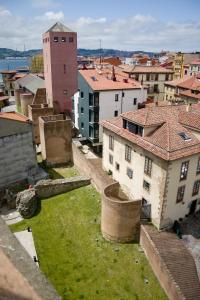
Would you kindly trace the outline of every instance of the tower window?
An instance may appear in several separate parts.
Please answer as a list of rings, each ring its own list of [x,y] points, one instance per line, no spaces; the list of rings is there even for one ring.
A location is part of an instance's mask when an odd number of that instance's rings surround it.
[[[54,37],[54,42],[58,42],[58,37]]]
[[[114,111],[114,116],[117,117],[118,115],[118,110]]]
[[[63,65],[64,73],[65,75],[66,73],[66,64]]]
[[[61,40],[62,42],[66,42],[66,37],[62,37]]]
[[[69,37],[69,43],[73,43],[74,39],[73,37]]]

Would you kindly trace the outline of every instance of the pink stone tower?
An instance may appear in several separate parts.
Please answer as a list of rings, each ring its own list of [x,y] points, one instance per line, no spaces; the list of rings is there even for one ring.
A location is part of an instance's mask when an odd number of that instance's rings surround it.
[[[58,21],[56,24],[51,27],[48,31],[43,34],[43,46],[44,68],[45,83],[47,96],[47,102],[49,105],[54,107],[55,113],[65,113],[71,116],[72,106],[72,102],[71,98],[77,90],[77,33],[68,28]]]

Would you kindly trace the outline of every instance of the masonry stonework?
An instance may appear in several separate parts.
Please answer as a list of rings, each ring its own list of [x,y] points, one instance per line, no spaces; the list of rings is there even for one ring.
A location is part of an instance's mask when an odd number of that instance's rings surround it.
[[[29,118],[33,123],[34,139],[36,144],[40,144],[40,140],[39,125],[39,117],[42,116],[46,116],[53,115],[54,112],[53,107],[48,107],[48,105],[46,104],[33,104],[28,106],[28,116]]]
[[[119,183],[114,183],[105,188],[102,198],[101,226],[101,230],[103,235],[105,239],[111,240],[117,242],[126,243],[124,242],[139,241],[140,222],[140,218],[141,200],[137,200],[129,199],[128,196],[123,193],[120,188]]]
[[[43,158],[47,165],[53,165],[67,163],[71,163],[73,159],[72,158],[72,133],[71,119],[69,118],[65,119],[63,115],[55,115],[53,116],[48,116],[40,117],[39,120],[40,135],[41,145],[42,158]]]

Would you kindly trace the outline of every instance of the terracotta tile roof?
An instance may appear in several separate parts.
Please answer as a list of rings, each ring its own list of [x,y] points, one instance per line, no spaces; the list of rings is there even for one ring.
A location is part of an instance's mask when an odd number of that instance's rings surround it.
[[[0,73],[3,74],[14,74],[18,72],[15,70],[1,70]]]
[[[200,100],[200,93],[196,94],[193,93],[189,90],[185,90],[187,91],[183,91],[179,93],[181,96],[185,96],[185,97],[193,99]],[[199,89],[200,91],[200,88]]]
[[[188,76],[184,76],[183,78],[178,79],[166,82],[165,81],[165,85],[170,86],[171,86],[175,87],[191,78],[189,75]]]
[[[124,72],[135,74],[133,73],[164,73],[162,74],[169,73],[173,73],[173,71],[160,66],[139,66],[135,65],[137,66],[132,66],[128,68],[126,68],[125,67]]]
[[[120,72],[118,71],[115,72],[116,77],[116,81],[111,80],[112,74],[112,69],[108,68],[103,68],[102,70],[92,69],[83,70],[79,70],[79,72],[82,76],[87,82],[94,91],[112,90],[116,90],[123,89],[123,90],[130,89],[139,89],[142,87],[140,83],[132,79],[129,79],[128,76],[121,76]],[[128,82],[124,82],[125,77],[126,78]]]
[[[120,117],[109,120],[102,121],[101,125],[111,131],[148,151],[165,160],[173,160],[199,153],[200,153],[200,140],[194,135],[190,129],[185,127],[186,126],[200,130],[200,104],[196,104],[191,106],[193,117],[189,117],[191,112],[186,113],[186,105],[169,106],[156,106],[142,109],[135,111],[124,113]],[[130,132],[126,129],[123,128],[122,123],[123,117],[133,123],[137,123],[143,127],[157,126],[153,132],[146,136],[142,137]],[[184,140],[180,135],[182,132],[188,136],[188,140]]]
[[[9,97],[7,96],[0,96],[0,101],[4,101],[9,99]]]
[[[200,60],[194,60],[189,64],[194,65],[200,65]]]
[[[199,89],[200,91],[200,81],[198,77],[196,76],[191,76],[193,77],[189,76],[191,77],[185,81],[182,82],[177,85],[178,87],[188,89]]]
[[[21,114],[14,112],[3,112],[5,113],[0,113],[0,118],[5,119],[13,120],[15,121],[26,122],[24,123],[29,122],[29,119],[25,116]]]
[[[165,231],[160,232],[151,225],[142,225],[142,230],[148,238],[150,243],[153,248],[157,258],[156,259],[157,262],[162,262],[162,267],[162,271],[167,273],[177,290],[178,299],[196,300],[200,298],[200,284],[198,276],[197,270],[193,256],[190,252],[186,247],[181,239],[180,239],[173,233]],[[159,271],[154,270],[158,276]],[[147,256],[151,253],[147,252]],[[149,259],[151,262],[151,258],[149,255]],[[172,298],[175,299],[176,297]]]

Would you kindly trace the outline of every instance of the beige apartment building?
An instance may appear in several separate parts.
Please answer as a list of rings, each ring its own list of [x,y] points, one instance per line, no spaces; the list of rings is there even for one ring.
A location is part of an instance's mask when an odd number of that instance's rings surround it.
[[[114,179],[119,182],[125,192],[135,199],[142,199],[142,213],[152,220],[153,224],[159,229],[165,228],[172,225],[174,221],[184,218],[200,209],[199,189],[200,183],[200,104],[191,105],[189,112],[186,105],[172,106],[156,106],[125,113],[119,117],[110,120],[106,120],[101,123],[103,127],[103,167],[106,171],[111,172]]]
[[[181,79],[178,79],[171,81],[165,83],[165,89],[164,100],[172,103],[176,102],[181,103],[187,102],[185,103],[195,103],[200,101],[200,75],[197,75],[193,76],[185,76]]]
[[[169,69],[164,68],[160,66],[136,66],[138,65],[131,67],[123,69],[125,73],[129,74],[129,77],[133,78],[148,87],[147,93],[149,98],[151,98],[155,101],[160,101],[164,100],[164,84],[165,82],[173,80],[173,71]]]

